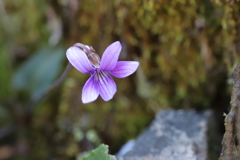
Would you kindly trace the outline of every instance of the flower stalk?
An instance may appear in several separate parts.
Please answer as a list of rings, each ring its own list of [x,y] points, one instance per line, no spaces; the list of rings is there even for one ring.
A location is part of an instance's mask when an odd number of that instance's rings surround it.
[[[40,95],[35,99],[31,100],[27,105],[26,109],[26,113],[31,113],[34,107],[35,106],[40,102],[50,93],[62,83],[66,78],[70,70],[71,66],[71,65],[69,62],[61,76],[50,86]]]

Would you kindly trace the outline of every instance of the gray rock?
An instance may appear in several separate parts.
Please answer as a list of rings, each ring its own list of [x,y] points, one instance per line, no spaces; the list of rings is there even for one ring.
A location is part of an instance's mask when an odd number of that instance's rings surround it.
[[[129,140],[128,142],[123,145],[119,151],[115,156],[123,156],[124,155],[132,149],[135,144],[135,140]]]
[[[119,160],[207,160],[208,147],[207,146],[207,132],[210,120],[212,116],[212,112],[210,111],[198,112],[194,110],[187,110],[189,111],[181,110],[167,110],[157,114],[155,119],[147,130],[142,133],[136,140],[134,145],[133,145],[132,149],[123,155],[116,158]]]

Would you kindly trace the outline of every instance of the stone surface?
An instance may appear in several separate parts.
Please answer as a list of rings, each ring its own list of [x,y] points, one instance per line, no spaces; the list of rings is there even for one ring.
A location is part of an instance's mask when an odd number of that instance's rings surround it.
[[[136,139],[134,144],[132,148],[126,153],[117,157],[118,160],[207,160],[208,151],[207,142],[207,132],[209,124],[212,114],[210,111],[198,112],[194,110],[187,110],[189,111],[181,110],[167,110],[157,114],[155,119],[146,131],[145,131]]]

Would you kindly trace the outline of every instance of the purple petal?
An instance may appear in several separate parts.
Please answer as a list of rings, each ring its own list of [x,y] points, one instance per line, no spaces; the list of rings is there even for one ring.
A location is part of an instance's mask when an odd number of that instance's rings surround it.
[[[66,55],[70,63],[79,71],[85,74],[91,73],[93,70],[94,72],[94,70],[88,59],[86,54],[80,49],[77,47],[76,47],[72,46],[74,47],[70,47],[67,51]]]
[[[101,60],[100,66],[100,70],[109,71],[111,71],[115,67],[119,57],[119,55],[121,51],[122,46],[121,45],[119,41],[117,41],[113,43],[109,46],[107,48],[104,52],[102,57]]]
[[[128,76],[134,73],[137,69],[139,65],[139,62],[135,61],[121,61],[117,62],[117,63],[115,67],[110,73],[114,76],[118,78],[123,78]]]
[[[102,71],[98,71],[96,75],[95,76],[95,77],[98,82],[97,86],[98,90],[99,93],[101,97],[102,97],[104,101],[108,101],[113,98],[113,97],[116,92],[117,88],[115,83],[111,76],[106,72]]]
[[[84,103],[88,103],[92,102],[96,100],[99,94],[97,90],[95,82],[94,75],[92,75],[85,84],[82,91],[82,102]]]

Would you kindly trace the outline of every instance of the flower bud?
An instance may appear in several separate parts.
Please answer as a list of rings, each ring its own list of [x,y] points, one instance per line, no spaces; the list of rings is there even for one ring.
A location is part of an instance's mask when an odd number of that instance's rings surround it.
[[[95,68],[99,68],[100,66],[100,58],[96,53],[92,52],[90,53],[88,53],[87,56],[90,62]]]
[[[76,43],[74,46],[81,48],[86,54],[90,62],[95,68],[99,68],[100,66],[100,58],[96,53],[94,49],[93,50],[92,46],[88,47],[90,46],[86,45],[80,43]]]

